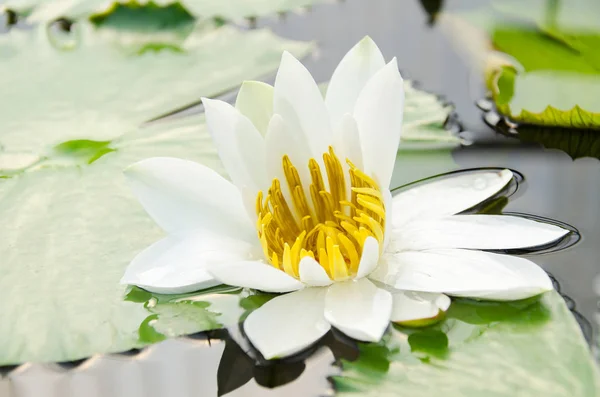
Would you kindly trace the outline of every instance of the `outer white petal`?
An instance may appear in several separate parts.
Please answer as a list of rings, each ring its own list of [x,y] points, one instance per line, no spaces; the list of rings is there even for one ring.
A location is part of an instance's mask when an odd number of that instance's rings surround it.
[[[271,85],[257,81],[244,81],[241,87],[237,97],[235,106],[243,115],[250,119],[258,131],[265,137],[269,122],[273,114],[273,88]]]
[[[344,114],[353,112],[356,101],[360,93],[369,79],[378,71],[385,66],[385,60],[379,49],[373,40],[367,36],[354,46],[344,57],[340,62],[333,74],[329,83],[325,100],[333,126],[337,125]]]
[[[138,254],[127,268],[120,283],[136,285],[153,292],[169,294],[189,292],[221,284],[206,271],[207,266],[220,264],[226,262],[236,262],[250,259],[257,253],[257,249],[249,243],[227,237],[204,232],[196,232],[181,237],[175,236],[169,236],[157,242]]]
[[[202,98],[205,109],[206,118],[208,129],[219,153],[220,158],[234,184],[239,188],[248,187],[256,192],[266,185],[268,180],[266,172],[265,149],[264,139],[249,119],[228,103],[221,101]]]
[[[332,132],[328,113],[319,89],[314,80],[306,68],[288,52],[284,52],[281,60],[274,87],[274,113],[281,115],[285,121],[290,127],[294,135],[302,135],[308,143],[313,154],[317,158],[327,151],[332,142]]]
[[[527,248],[546,245],[565,236],[570,231],[557,226],[526,219],[521,217],[502,215],[458,215],[436,219],[414,220],[402,227],[393,231],[391,250],[405,251],[444,248],[493,249],[506,249]]]
[[[266,359],[272,359],[284,357],[299,352],[314,343],[329,331],[330,326],[323,316],[325,288],[307,288],[306,289],[274,298],[250,314],[243,325],[247,337]]]
[[[458,174],[415,186],[399,193],[393,197],[393,225],[398,228],[402,226],[412,219],[434,218],[457,214],[474,206],[484,201],[499,192],[509,183],[513,176],[511,171],[506,169],[501,171],[492,171],[465,173]]]
[[[280,293],[294,291],[301,289],[305,286],[302,283],[284,272],[268,264],[258,261],[240,261],[242,262],[231,263],[208,267],[207,271],[214,277],[225,284],[247,288],[255,289],[267,292],[275,292]]]
[[[355,104],[354,116],[358,126],[363,152],[363,158],[365,170],[369,175],[374,175],[382,188],[388,188],[390,182],[401,134],[404,102],[404,94],[403,81],[399,73],[396,58],[376,73],[367,83],[361,92]]]
[[[362,278],[369,275],[377,266],[378,264],[380,253],[380,249],[378,241],[373,237],[367,237],[363,246],[363,250],[361,258],[359,264],[356,277],[358,279]]]
[[[347,335],[357,340],[376,342],[380,340],[388,326],[392,309],[392,295],[387,291],[379,288],[366,278],[343,282],[338,282],[331,285],[328,290],[325,301],[325,317],[329,323]]]
[[[393,308],[391,317],[391,321],[396,322],[404,322],[432,318],[438,316],[440,311],[447,311],[451,302],[449,297],[443,294],[435,293],[408,291],[398,291],[393,293]]]
[[[300,280],[305,284],[312,286],[317,286],[321,287],[323,286],[327,286],[333,283],[323,268],[316,260],[309,256],[302,258],[299,264],[299,272]]]
[[[375,272],[371,273],[370,278],[383,282],[397,289],[430,292],[446,293],[450,295],[495,300],[515,300],[534,296],[552,289],[552,284],[547,274],[536,264],[524,258],[487,252],[458,249],[441,249],[437,250],[414,252],[405,252],[388,256],[382,262]]]
[[[187,160],[160,157],[143,160],[128,167],[125,173],[134,192],[143,206],[153,219],[167,232],[175,233],[202,229],[252,242],[256,241],[256,232],[246,213],[239,190],[234,185],[206,166]]]

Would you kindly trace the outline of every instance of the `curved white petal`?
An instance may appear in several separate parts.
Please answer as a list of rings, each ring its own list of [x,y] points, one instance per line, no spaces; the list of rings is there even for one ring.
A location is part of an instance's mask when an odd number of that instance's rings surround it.
[[[269,122],[273,114],[273,88],[271,85],[257,81],[244,81],[240,89],[236,101],[235,106],[241,113],[249,119],[260,133],[265,137]]]
[[[210,168],[194,162],[175,158],[158,157],[143,160],[128,167],[125,172],[132,189],[143,206],[156,223],[169,233],[175,233],[202,229],[252,242],[257,241],[256,232],[246,213],[239,190],[231,183]]]
[[[136,285],[152,292],[169,294],[190,292],[220,284],[206,270],[207,266],[230,262],[235,262],[251,259],[257,252],[257,248],[246,242],[227,237],[204,232],[197,232],[182,236],[169,236],[148,247],[137,255],[128,266],[121,280],[122,284]]]
[[[300,280],[305,284],[312,286],[319,287],[331,285],[333,281],[329,277],[323,268],[316,260],[309,256],[302,258],[299,264],[299,272]]]
[[[373,237],[367,237],[363,246],[362,255],[359,264],[356,277],[358,279],[362,278],[368,275],[377,267],[379,259],[380,253],[378,240]]]
[[[325,301],[325,317],[329,323],[347,335],[357,340],[375,342],[380,340],[388,326],[392,309],[392,295],[387,291],[379,288],[366,278],[364,279],[333,283],[328,289]]]
[[[412,291],[398,291],[392,293],[393,299],[393,308],[391,317],[391,321],[396,322],[404,322],[432,318],[438,316],[440,311],[444,312],[448,310],[451,302],[450,298],[444,294]]]
[[[484,201],[499,192],[509,183],[513,176],[510,170],[505,169],[501,171],[492,171],[464,173],[434,180],[408,189],[393,196],[393,217],[392,222],[395,227],[400,228],[412,219],[434,218],[457,214],[474,206]]]
[[[321,288],[308,288],[280,296],[271,300],[258,309],[251,313],[245,321],[243,326],[247,337],[266,359],[273,359],[280,358],[294,354],[306,348],[318,340],[329,331],[330,326],[324,317],[324,296],[327,289]]]
[[[265,154],[265,144],[263,138],[249,119],[228,103],[218,100],[213,100],[206,98],[202,98],[205,110],[208,129],[215,144],[221,160],[234,184],[239,188],[248,187],[256,192],[266,185],[267,181]]]
[[[402,125],[404,101],[404,94],[403,81],[398,70],[397,62],[395,57],[391,62],[377,72],[367,83],[361,92],[355,104],[354,115],[360,134],[365,171],[376,178],[382,188],[388,188],[390,182],[399,143]]]
[[[524,258],[487,252],[458,249],[441,249],[428,251],[407,252],[386,256],[385,260],[369,277],[398,289],[429,292],[445,293],[449,295],[496,300],[513,300],[527,298],[551,290],[553,285],[547,274],[536,264]]]
[[[413,220],[401,228],[393,230],[391,250],[401,251],[422,250],[440,248],[494,249],[507,249],[528,248],[545,245],[564,237],[570,231],[560,227],[515,216],[501,215],[458,215],[436,219]]]
[[[258,261],[241,261],[239,262],[224,264],[207,268],[207,271],[215,278],[225,284],[247,288],[255,289],[267,292],[273,292],[280,293],[294,291],[301,289],[305,286],[299,281],[282,271],[277,269],[269,264]]]
[[[345,55],[336,68],[332,76],[328,86],[325,101],[331,119],[332,125],[337,125],[344,114],[353,112],[356,101],[360,93],[369,79],[378,71],[385,66],[385,60],[379,49],[373,40],[367,36],[358,43]]]
[[[281,115],[291,129],[293,134],[303,136],[308,143],[314,157],[319,158],[327,151],[332,142],[332,132],[328,113],[323,98],[317,85],[307,69],[288,52],[284,51],[274,85],[274,113]]]

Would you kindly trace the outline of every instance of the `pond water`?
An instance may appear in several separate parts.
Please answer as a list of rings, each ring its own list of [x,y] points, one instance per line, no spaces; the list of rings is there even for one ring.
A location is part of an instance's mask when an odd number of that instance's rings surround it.
[[[415,180],[459,169],[498,167],[516,170],[522,177],[504,212],[532,214],[573,226],[578,233],[555,249],[530,255],[553,276],[576,316],[588,341],[593,345],[598,328],[596,317],[600,292],[600,267],[597,247],[600,242],[600,164],[596,158],[573,159],[563,151],[545,148],[538,144],[524,144],[513,138],[498,134],[483,121],[483,112],[475,104],[486,95],[483,79],[471,69],[449,32],[444,17],[445,12],[469,9],[482,3],[478,0],[450,1],[346,0],[317,5],[301,14],[289,14],[276,18],[261,18],[254,22],[257,27],[270,27],[279,35],[287,38],[316,41],[319,50],[304,62],[318,82],[328,79],[339,60],[352,45],[368,34],[376,41],[387,59],[397,55],[403,78],[421,82],[422,89],[440,94],[453,103],[471,145],[422,153],[418,156],[400,152],[393,179],[392,186],[399,186]],[[58,366],[25,365],[12,373],[13,389],[22,395],[81,395],[82,391],[97,390],[98,395],[156,396],[163,395],[211,395],[216,386],[227,396],[321,396],[334,395],[328,377],[340,371],[329,364],[335,358],[355,359],[356,349],[341,338],[330,337],[305,362],[298,360],[273,366],[257,366],[230,338],[240,341],[239,330],[234,327],[228,332],[201,333],[191,338],[169,341],[149,348],[138,354],[95,357],[68,373],[64,368],[76,367],[77,362]],[[10,392],[6,381],[0,381],[0,395]],[[439,9],[441,13],[432,20],[425,10]],[[196,113],[201,109],[197,107],[183,113]]]

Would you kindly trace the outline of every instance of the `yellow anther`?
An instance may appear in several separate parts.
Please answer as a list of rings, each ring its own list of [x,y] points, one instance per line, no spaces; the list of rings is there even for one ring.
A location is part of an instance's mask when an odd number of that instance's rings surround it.
[[[284,271],[294,277],[299,279],[299,264],[302,258],[309,256],[317,261],[332,280],[344,280],[356,274],[366,238],[373,237],[383,244],[385,225],[385,205],[382,193],[374,180],[356,167],[347,159],[349,168],[346,172],[331,146],[328,152],[323,155],[326,177],[322,173],[321,167],[315,159],[310,159],[307,165],[311,178],[309,186],[303,186],[298,171],[287,155],[282,157],[282,166],[288,193],[283,193],[279,180],[274,178],[266,195],[261,192],[257,193],[256,203],[257,221],[256,225],[262,249],[273,266]],[[346,180],[350,180],[350,191],[346,186]]]

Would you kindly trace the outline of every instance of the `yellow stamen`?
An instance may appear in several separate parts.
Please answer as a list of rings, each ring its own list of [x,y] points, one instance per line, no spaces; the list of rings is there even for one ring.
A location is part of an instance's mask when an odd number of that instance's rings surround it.
[[[352,277],[357,273],[363,246],[367,237],[375,237],[382,245],[385,231],[385,206],[383,196],[379,187],[373,179],[346,160],[349,168],[346,173],[332,147],[322,157],[329,187],[326,187],[320,164],[314,159],[310,159],[307,165],[310,173],[310,186],[303,186],[298,171],[287,155],[282,157],[282,166],[289,193],[289,199],[284,195],[279,180],[275,177],[265,197],[262,191],[257,194],[256,203],[257,221],[256,225],[262,249],[273,266],[284,271],[295,278],[299,278],[299,264],[302,259],[308,256],[316,260],[333,280],[342,280]],[[346,186],[346,177],[350,182],[350,192]]]

